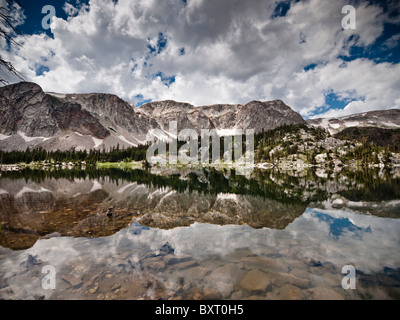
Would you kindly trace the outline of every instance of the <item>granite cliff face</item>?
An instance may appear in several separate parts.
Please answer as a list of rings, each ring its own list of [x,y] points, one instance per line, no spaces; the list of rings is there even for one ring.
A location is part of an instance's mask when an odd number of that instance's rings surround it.
[[[119,131],[116,129],[123,129],[136,135],[143,136],[152,128],[157,127],[157,123],[153,119],[139,115],[135,111],[133,105],[112,94],[70,94],[63,96],[65,97],[60,96],[61,100],[77,103],[81,105],[86,110],[96,117],[102,123],[106,126],[109,126],[109,130],[114,131],[112,130]]]
[[[256,133],[275,128],[284,124],[296,124],[304,122],[303,118],[280,100],[265,102],[253,101],[244,105],[233,105],[225,104],[197,107],[190,104],[168,100],[148,103],[138,108],[114,95],[101,93],[91,94],[68,94],[46,93],[36,84],[24,82],[0,88],[0,150],[24,150],[28,147],[42,147],[47,150],[94,149],[109,149],[118,144],[122,147],[128,147],[146,143],[146,134],[168,137],[171,122],[176,121],[178,125],[178,131],[185,129],[194,129],[200,134],[201,129],[216,129],[220,135],[230,135],[235,133],[237,129],[254,129]]]
[[[28,147],[41,147],[47,150],[77,150],[104,149],[108,150],[114,146],[127,147],[146,144],[146,135],[168,138],[176,132],[169,132],[171,122],[176,121],[178,132],[184,129],[195,129],[199,135],[202,129],[214,129],[221,135],[232,135],[252,128],[256,133],[276,128],[285,124],[296,124],[305,123],[311,126],[324,128],[333,135],[349,127],[365,127],[400,128],[400,110],[373,111],[339,118],[305,120],[281,100],[267,101],[252,101],[246,104],[221,104],[206,106],[196,106],[186,103],[169,100],[152,102],[136,107],[114,95],[101,93],[85,94],[69,94],[45,93],[37,84],[26,82],[0,87],[0,151],[24,150]]]
[[[53,112],[54,118],[56,119],[59,129],[65,131],[69,130],[73,131],[82,135],[91,135],[96,138],[103,139],[110,135],[109,131],[102,126],[98,119],[94,117],[91,113],[86,110],[84,110],[80,104],[67,102],[58,106],[54,107]]]
[[[19,83],[21,84],[6,86],[0,88],[0,133],[4,135],[10,135],[21,132],[30,137],[37,136],[46,137],[50,137],[56,134],[59,130],[57,122],[53,115],[51,103],[46,95],[38,85],[31,83]]]
[[[201,107],[205,115],[211,119],[217,128],[223,129],[225,128],[254,129],[256,133],[276,128],[285,124],[298,124],[304,122],[303,118],[296,112],[295,112],[281,100],[276,100],[272,101],[267,101],[263,102],[259,101],[253,101],[243,105],[221,105],[223,104]]]
[[[43,92],[40,86],[32,83],[23,82],[0,88],[0,150],[24,150],[28,147],[42,147],[47,150],[61,150],[108,149],[118,144],[125,147],[134,146],[144,142],[148,131],[159,126],[155,120],[135,114],[134,106],[114,95],[106,94],[86,94],[78,95],[72,94],[68,95]]]
[[[138,113],[146,115],[156,120],[162,129],[168,131],[170,121],[178,121],[178,132],[184,128],[195,129],[200,133],[200,129],[216,129],[219,134],[230,134],[234,133],[236,129],[246,130],[247,129],[254,129],[256,133],[275,128],[285,124],[298,124],[304,122],[303,118],[282,101],[278,100],[264,102],[258,101],[253,101],[244,105],[236,104],[221,104],[196,107],[190,104],[167,100],[169,101],[152,102],[145,104],[138,108]]]
[[[190,104],[169,100],[163,101],[151,102],[143,105],[137,108],[137,113],[155,120],[164,131],[169,131],[169,126],[171,121],[176,121],[178,131],[185,129],[194,129],[200,133],[200,129],[214,129],[215,127],[212,121],[202,112],[201,108],[197,108]]]

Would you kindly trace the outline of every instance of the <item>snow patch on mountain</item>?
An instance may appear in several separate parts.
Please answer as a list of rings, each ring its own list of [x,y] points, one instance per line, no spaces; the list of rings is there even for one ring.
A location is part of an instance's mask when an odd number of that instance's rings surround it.
[[[50,138],[48,137],[29,137],[25,135],[25,133],[18,131],[17,134],[23,138],[25,142],[30,142],[35,140],[40,139],[43,141],[45,141],[51,139],[51,136]]]
[[[92,137],[92,139],[95,145],[94,147],[95,149],[99,147],[103,142],[103,140],[101,139],[97,139],[99,138]]]
[[[137,146],[137,144],[130,142],[128,139],[121,135],[119,135],[118,138],[122,140],[124,142],[128,144],[133,146]]]
[[[8,136],[6,135],[0,134],[0,140],[5,140],[11,137],[12,136]]]

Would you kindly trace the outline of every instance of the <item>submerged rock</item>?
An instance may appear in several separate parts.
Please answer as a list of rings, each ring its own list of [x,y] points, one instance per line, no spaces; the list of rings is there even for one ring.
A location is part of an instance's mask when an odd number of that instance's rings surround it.
[[[307,288],[309,287],[310,281],[307,279],[301,278],[294,275],[289,274],[285,273],[279,273],[276,277],[272,279],[272,283],[277,286],[281,287],[287,284],[297,286],[295,287]]]
[[[252,270],[248,272],[247,272],[239,284],[240,288],[251,293],[256,293],[261,291],[265,291],[267,288],[271,283],[271,276],[261,271],[256,270]]]
[[[335,291],[322,287],[315,287],[305,290],[304,292],[307,299],[316,300],[344,300],[343,296],[338,293]]]
[[[273,294],[272,294],[266,296],[270,299],[289,300],[300,300],[304,299],[305,296],[302,290],[296,286],[290,284],[286,284],[281,287]]]

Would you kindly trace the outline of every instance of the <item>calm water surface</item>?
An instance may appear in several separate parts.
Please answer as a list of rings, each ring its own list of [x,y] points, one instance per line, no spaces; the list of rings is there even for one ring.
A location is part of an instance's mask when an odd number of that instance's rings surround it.
[[[104,169],[87,171],[77,170],[3,172],[0,181],[0,299],[400,299],[400,174],[396,172],[370,171],[331,173],[321,171],[304,173],[257,170],[250,177],[238,176],[228,170],[132,170]],[[342,268],[350,264],[356,269],[356,289],[342,289]],[[42,286],[42,267],[52,265],[56,272],[56,289],[47,291]]]

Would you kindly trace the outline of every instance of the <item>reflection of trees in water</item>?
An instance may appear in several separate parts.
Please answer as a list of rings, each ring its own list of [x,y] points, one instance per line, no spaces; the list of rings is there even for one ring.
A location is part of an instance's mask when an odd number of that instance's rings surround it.
[[[376,170],[350,171],[346,172],[346,176],[349,180],[350,187],[337,193],[351,201],[387,201],[400,199],[400,177],[395,177],[388,171],[382,171],[375,169]]]
[[[300,175],[295,172],[272,170],[255,170],[250,178],[235,174],[235,170],[208,168],[183,173],[165,175],[161,174],[152,174],[149,170],[133,169],[103,168],[98,169],[93,167],[85,170],[79,168],[69,169],[55,169],[43,170],[26,168],[19,172],[4,172],[1,176],[12,179],[22,179],[39,183],[49,178],[54,179],[96,179],[100,182],[107,181],[117,185],[127,182],[134,182],[155,188],[163,188],[168,187],[180,193],[196,191],[203,194],[211,194],[228,193],[261,197],[285,203],[296,203],[307,204],[311,202],[318,202],[327,200],[334,192],[353,201],[376,201],[400,199],[400,178],[396,178],[388,171],[381,171],[377,169],[368,169],[360,171],[343,170],[337,174],[327,171],[324,176],[317,175],[315,170],[311,169]],[[337,192],[329,191],[328,185],[336,185]]]
[[[102,189],[87,193],[76,193],[77,197],[61,198],[55,202],[43,196],[52,196],[50,192],[40,193],[24,193],[23,197],[15,199],[9,194],[5,194],[1,197],[0,210],[0,221],[7,222],[3,229],[8,235],[9,242],[16,240],[14,244],[5,245],[6,236],[2,238],[2,245],[14,248],[23,248],[30,247],[40,235],[56,232],[67,235],[82,236],[102,236],[109,235],[126,226],[131,221],[133,216],[140,219],[140,224],[161,228],[170,228],[185,225],[189,225],[195,221],[222,224],[240,224],[245,223],[255,228],[267,228],[282,229],[303,213],[306,207],[324,207],[324,203],[341,196],[346,198],[339,202],[341,206],[346,207],[346,201],[372,201],[367,205],[357,206],[356,211],[386,217],[398,218],[398,205],[375,205],[382,200],[400,200],[400,178],[396,178],[388,172],[373,170],[359,172],[343,171],[339,174],[317,172],[310,170],[301,174],[274,170],[255,170],[251,177],[239,176],[235,174],[235,170],[209,168],[201,170],[175,170],[175,174],[154,174],[147,170],[134,169],[126,170],[112,168],[80,170],[82,169],[36,170],[27,168],[19,172],[3,172],[0,181],[0,187],[6,189],[11,180],[21,180],[17,185],[33,183],[44,184],[50,179],[68,179],[73,186],[77,179],[90,181],[95,179],[99,184],[122,186],[132,183],[146,186],[148,190],[132,193],[110,195]],[[110,220],[105,214],[97,215],[113,204],[117,216]],[[149,194],[157,189],[166,191],[149,198]],[[219,197],[224,194],[236,194],[237,197]],[[164,198],[172,189],[177,193]],[[24,226],[23,230],[18,229],[20,225]],[[46,208],[54,204],[54,208]],[[31,230],[36,233],[26,233]]]

